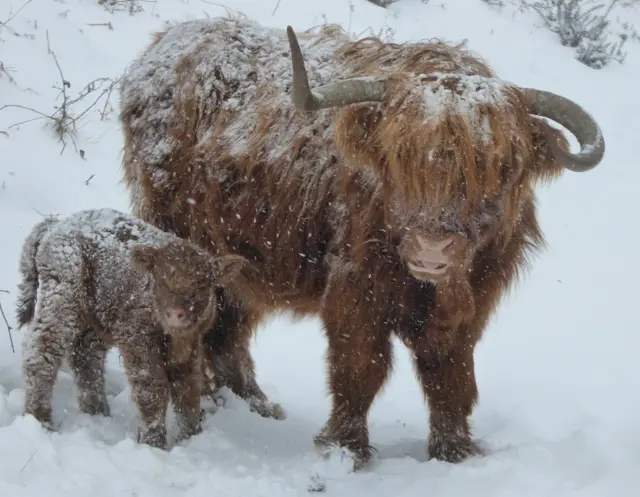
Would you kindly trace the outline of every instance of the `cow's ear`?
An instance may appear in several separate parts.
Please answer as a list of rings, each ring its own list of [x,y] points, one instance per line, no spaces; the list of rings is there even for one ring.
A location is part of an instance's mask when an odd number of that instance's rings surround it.
[[[544,119],[537,117],[533,117],[532,130],[532,141],[534,153],[534,161],[531,172],[536,180],[544,181],[553,179],[561,174],[564,169],[562,165],[558,164],[552,153],[553,145],[566,151],[570,151],[570,145],[565,132],[551,125]]]
[[[155,264],[157,252],[156,248],[149,245],[140,244],[134,246],[131,252],[131,256],[135,267],[142,271],[151,271]]]

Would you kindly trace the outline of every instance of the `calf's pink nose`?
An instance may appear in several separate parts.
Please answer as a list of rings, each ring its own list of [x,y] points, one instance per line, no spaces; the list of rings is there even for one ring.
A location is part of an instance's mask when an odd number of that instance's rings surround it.
[[[185,311],[181,309],[170,309],[166,311],[166,315],[168,319],[173,320],[183,320],[185,316]]]

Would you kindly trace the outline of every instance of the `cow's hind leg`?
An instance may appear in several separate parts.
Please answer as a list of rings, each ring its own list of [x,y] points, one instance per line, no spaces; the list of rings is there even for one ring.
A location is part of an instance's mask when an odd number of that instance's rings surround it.
[[[352,308],[343,304],[350,299],[342,298],[340,292],[328,292],[335,293],[335,298],[328,298],[322,316],[328,339],[328,355],[327,360],[329,384],[332,397],[332,408],[329,420],[315,439],[316,446],[322,450],[327,450],[333,445],[337,445],[350,451],[354,458],[354,471],[363,468],[371,458],[373,450],[369,443],[369,436],[367,423],[368,413],[376,396],[388,377],[392,361],[392,349],[390,339],[390,332],[382,322],[376,324],[367,309],[358,307]]]
[[[218,396],[218,390],[226,386],[236,395],[245,400],[249,405],[251,410],[266,418],[283,419],[287,416],[279,404],[271,403],[256,381],[254,362],[250,352],[250,342],[253,331],[261,318],[260,314],[243,308],[227,298],[221,291],[218,297],[219,307],[214,328],[205,334],[205,362],[210,365],[214,372],[215,389],[211,396]]]

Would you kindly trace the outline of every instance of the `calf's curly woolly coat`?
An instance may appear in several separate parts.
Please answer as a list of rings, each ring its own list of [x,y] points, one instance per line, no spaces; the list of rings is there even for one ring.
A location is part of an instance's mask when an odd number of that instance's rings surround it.
[[[416,372],[430,407],[429,455],[442,460],[459,461],[477,452],[467,422],[477,398],[473,351],[501,297],[527,264],[527,255],[544,244],[536,213],[534,183],[559,177],[564,168],[583,172],[597,165],[604,155],[604,141],[597,123],[575,103],[551,93],[519,87],[498,79],[488,65],[462,47],[438,42],[386,43],[372,37],[352,43],[336,25],[298,35],[291,30],[270,29],[245,19],[217,18],[179,23],[157,35],[153,43],[133,62],[121,85],[121,118],[125,140],[124,172],[136,216],[188,239],[217,254],[242,254],[259,269],[254,274],[242,269],[242,293],[253,297],[245,303],[224,290],[219,294],[226,307],[205,339],[205,350],[218,351],[215,376],[240,396],[266,399],[256,382],[249,347],[250,334],[269,312],[284,311],[321,317],[329,343],[328,376],[333,405],[329,420],[316,441],[321,447],[336,443],[354,452],[357,469],[371,457],[367,424],[368,411],[392,366],[391,335],[396,334],[413,353]],[[573,132],[583,148],[571,154],[565,137],[542,118],[552,118]]]
[[[104,367],[107,350],[113,346],[119,348],[139,413],[138,441],[160,448],[167,448],[165,417],[170,397],[173,401],[179,427],[179,440],[200,432],[200,400],[203,378],[202,345],[203,332],[211,327],[216,313],[216,286],[231,282],[245,261],[239,256],[215,258],[192,243],[160,230],[138,219],[110,209],[79,211],[63,220],[47,219],[37,224],[24,242],[20,266],[22,277],[17,314],[20,327],[31,322],[24,344],[23,364],[26,387],[25,410],[51,429],[51,398],[59,367],[65,357],[69,360],[79,391],[79,404],[82,412],[109,415],[104,380]]]

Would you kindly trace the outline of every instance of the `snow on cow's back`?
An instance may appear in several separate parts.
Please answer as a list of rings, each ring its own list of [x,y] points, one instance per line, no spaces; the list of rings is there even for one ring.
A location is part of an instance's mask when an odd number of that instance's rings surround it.
[[[180,144],[172,130],[179,126],[178,121],[182,116],[176,107],[184,102],[188,105],[195,101],[199,114],[223,111],[242,112],[253,99],[260,98],[259,88],[266,83],[276,90],[268,97],[278,99],[272,103],[275,108],[291,106],[289,92],[292,82],[288,41],[284,30],[266,27],[250,20],[217,17],[210,19],[189,21],[175,24],[158,36],[156,41],[130,65],[121,85],[123,120],[137,138],[138,156],[144,157],[147,165],[162,168],[163,163]],[[326,84],[336,76],[338,68],[332,62],[336,47],[349,39],[335,25],[319,29],[323,36],[301,35],[300,40],[312,84]],[[162,171],[154,171],[159,180],[167,180]]]

